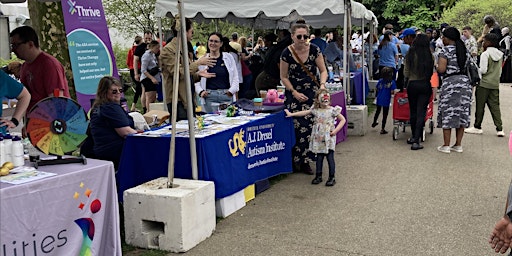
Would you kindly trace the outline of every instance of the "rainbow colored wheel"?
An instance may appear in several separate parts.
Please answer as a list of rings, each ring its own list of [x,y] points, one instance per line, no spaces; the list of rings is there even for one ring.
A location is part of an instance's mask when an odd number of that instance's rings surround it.
[[[28,120],[26,128],[29,139],[34,146],[45,154],[61,156],[75,151],[86,138],[86,134],[88,123],[85,111],[78,103],[71,99],[62,97],[50,97],[40,101],[33,107],[28,115]]]

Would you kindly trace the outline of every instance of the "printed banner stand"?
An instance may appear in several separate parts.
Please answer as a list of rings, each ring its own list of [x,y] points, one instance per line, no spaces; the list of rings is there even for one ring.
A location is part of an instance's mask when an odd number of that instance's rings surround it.
[[[87,111],[91,108],[91,98],[94,100],[99,80],[105,76],[111,76],[118,77],[118,74],[107,25],[101,0],[69,0],[65,1],[61,1],[62,5],[64,19],[70,58],[78,103]]]

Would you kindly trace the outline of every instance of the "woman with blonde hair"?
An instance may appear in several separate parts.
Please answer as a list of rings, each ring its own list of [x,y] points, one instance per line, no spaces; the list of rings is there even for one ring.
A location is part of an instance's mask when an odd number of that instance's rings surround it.
[[[316,91],[321,88],[325,88],[325,84],[327,80],[327,71],[324,59],[319,47],[308,42],[309,34],[309,27],[304,20],[299,20],[291,29],[291,36],[293,43],[284,50],[281,55],[280,66],[280,75],[281,81],[287,89],[285,93],[285,105],[292,113],[309,109],[312,105]],[[292,154],[294,166],[294,171],[299,171],[313,175],[314,173],[308,163],[317,159],[314,153],[308,150],[309,143],[312,130],[313,121],[311,115],[294,119],[296,143],[292,150]]]

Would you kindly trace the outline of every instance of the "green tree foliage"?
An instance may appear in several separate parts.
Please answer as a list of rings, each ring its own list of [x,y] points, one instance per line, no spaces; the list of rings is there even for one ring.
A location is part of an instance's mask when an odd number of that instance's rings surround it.
[[[478,38],[481,34],[484,23],[482,18],[486,15],[492,15],[503,28],[504,26],[512,27],[512,5],[510,0],[495,0],[491,1],[469,0],[462,0],[457,2],[454,7],[445,11],[442,16],[442,21],[447,23],[460,29],[465,26],[469,26],[472,27],[474,36]]]
[[[145,31],[150,31],[154,34],[158,33],[157,19],[154,15],[156,0],[110,0],[106,1],[103,1],[103,5],[105,12],[107,22],[109,26],[115,28],[128,35],[141,35]],[[173,19],[162,19],[163,25],[164,28],[168,28]]]
[[[375,0],[361,0],[362,3],[373,11],[378,18],[380,27],[382,27],[387,23],[395,24],[399,28],[405,28],[415,26],[424,29],[428,27],[437,27],[439,23],[438,21],[441,15],[444,10],[451,7],[455,4],[456,0],[410,0],[406,1],[402,0],[389,0],[385,1]]]
[[[119,69],[127,68],[126,62],[127,54],[129,50],[129,48],[124,48],[120,45],[119,44],[115,44],[111,47],[113,47],[112,51],[113,50],[116,61],[117,67]]]

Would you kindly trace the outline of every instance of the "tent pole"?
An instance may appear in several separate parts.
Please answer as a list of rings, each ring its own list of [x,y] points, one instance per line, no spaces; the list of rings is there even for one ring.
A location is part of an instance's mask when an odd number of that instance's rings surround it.
[[[350,1],[345,1],[345,13],[344,17],[343,42],[344,40],[343,47],[343,55],[344,53],[343,62],[343,85],[345,93],[346,93],[347,105],[351,104],[349,77],[350,77],[350,71],[348,67],[348,57],[349,59],[348,46],[349,41],[348,39],[349,35],[348,34],[348,30],[350,30],[348,21],[351,17],[350,16],[350,12],[351,6]]]
[[[365,60],[364,39],[364,31],[365,21],[363,17],[361,20],[361,25],[362,49],[362,63],[361,63],[363,82],[363,91],[362,89],[363,95],[363,105],[366,105],[366,87],[365,83],[366,79],[365,64],[364,66]]]
[[[190,89],[187,89],[187,114],[189,129],[189,139],[191,160],[192,174],[192,178],[196,181],[198,178],[197,159],[196,148],[195,133],[194,131],[195,127],[194,114],[192,92]],[[186,23],[185,18],[183,14],[183,4],[181,0],[178,0],[178,4],[180,16],[181,24],[181,32],[183,49],[182,51],[184,70],[184,76],[186,83],[186,88],[192,88],[191,85],[190,69],[187,43],[186,30]]]
[[[176,127],[177,111],[178,92],[179,84],[179,78],[180,58],[179,53],[182,49],[182,45],[180,41],[181,37],[180,33],[175,36],[178,41],[177,46],[177,50],[178,54],[176,55],[175,62],[173,81],[173,88],[171,116],[171,127],[173,127],[171,131],[171,141],[169,154],[168,171],[168,188],[172,188],[173,186],[175,159],[176,129],[173,128]],[[181,29],[175,28],[179,31]]]

